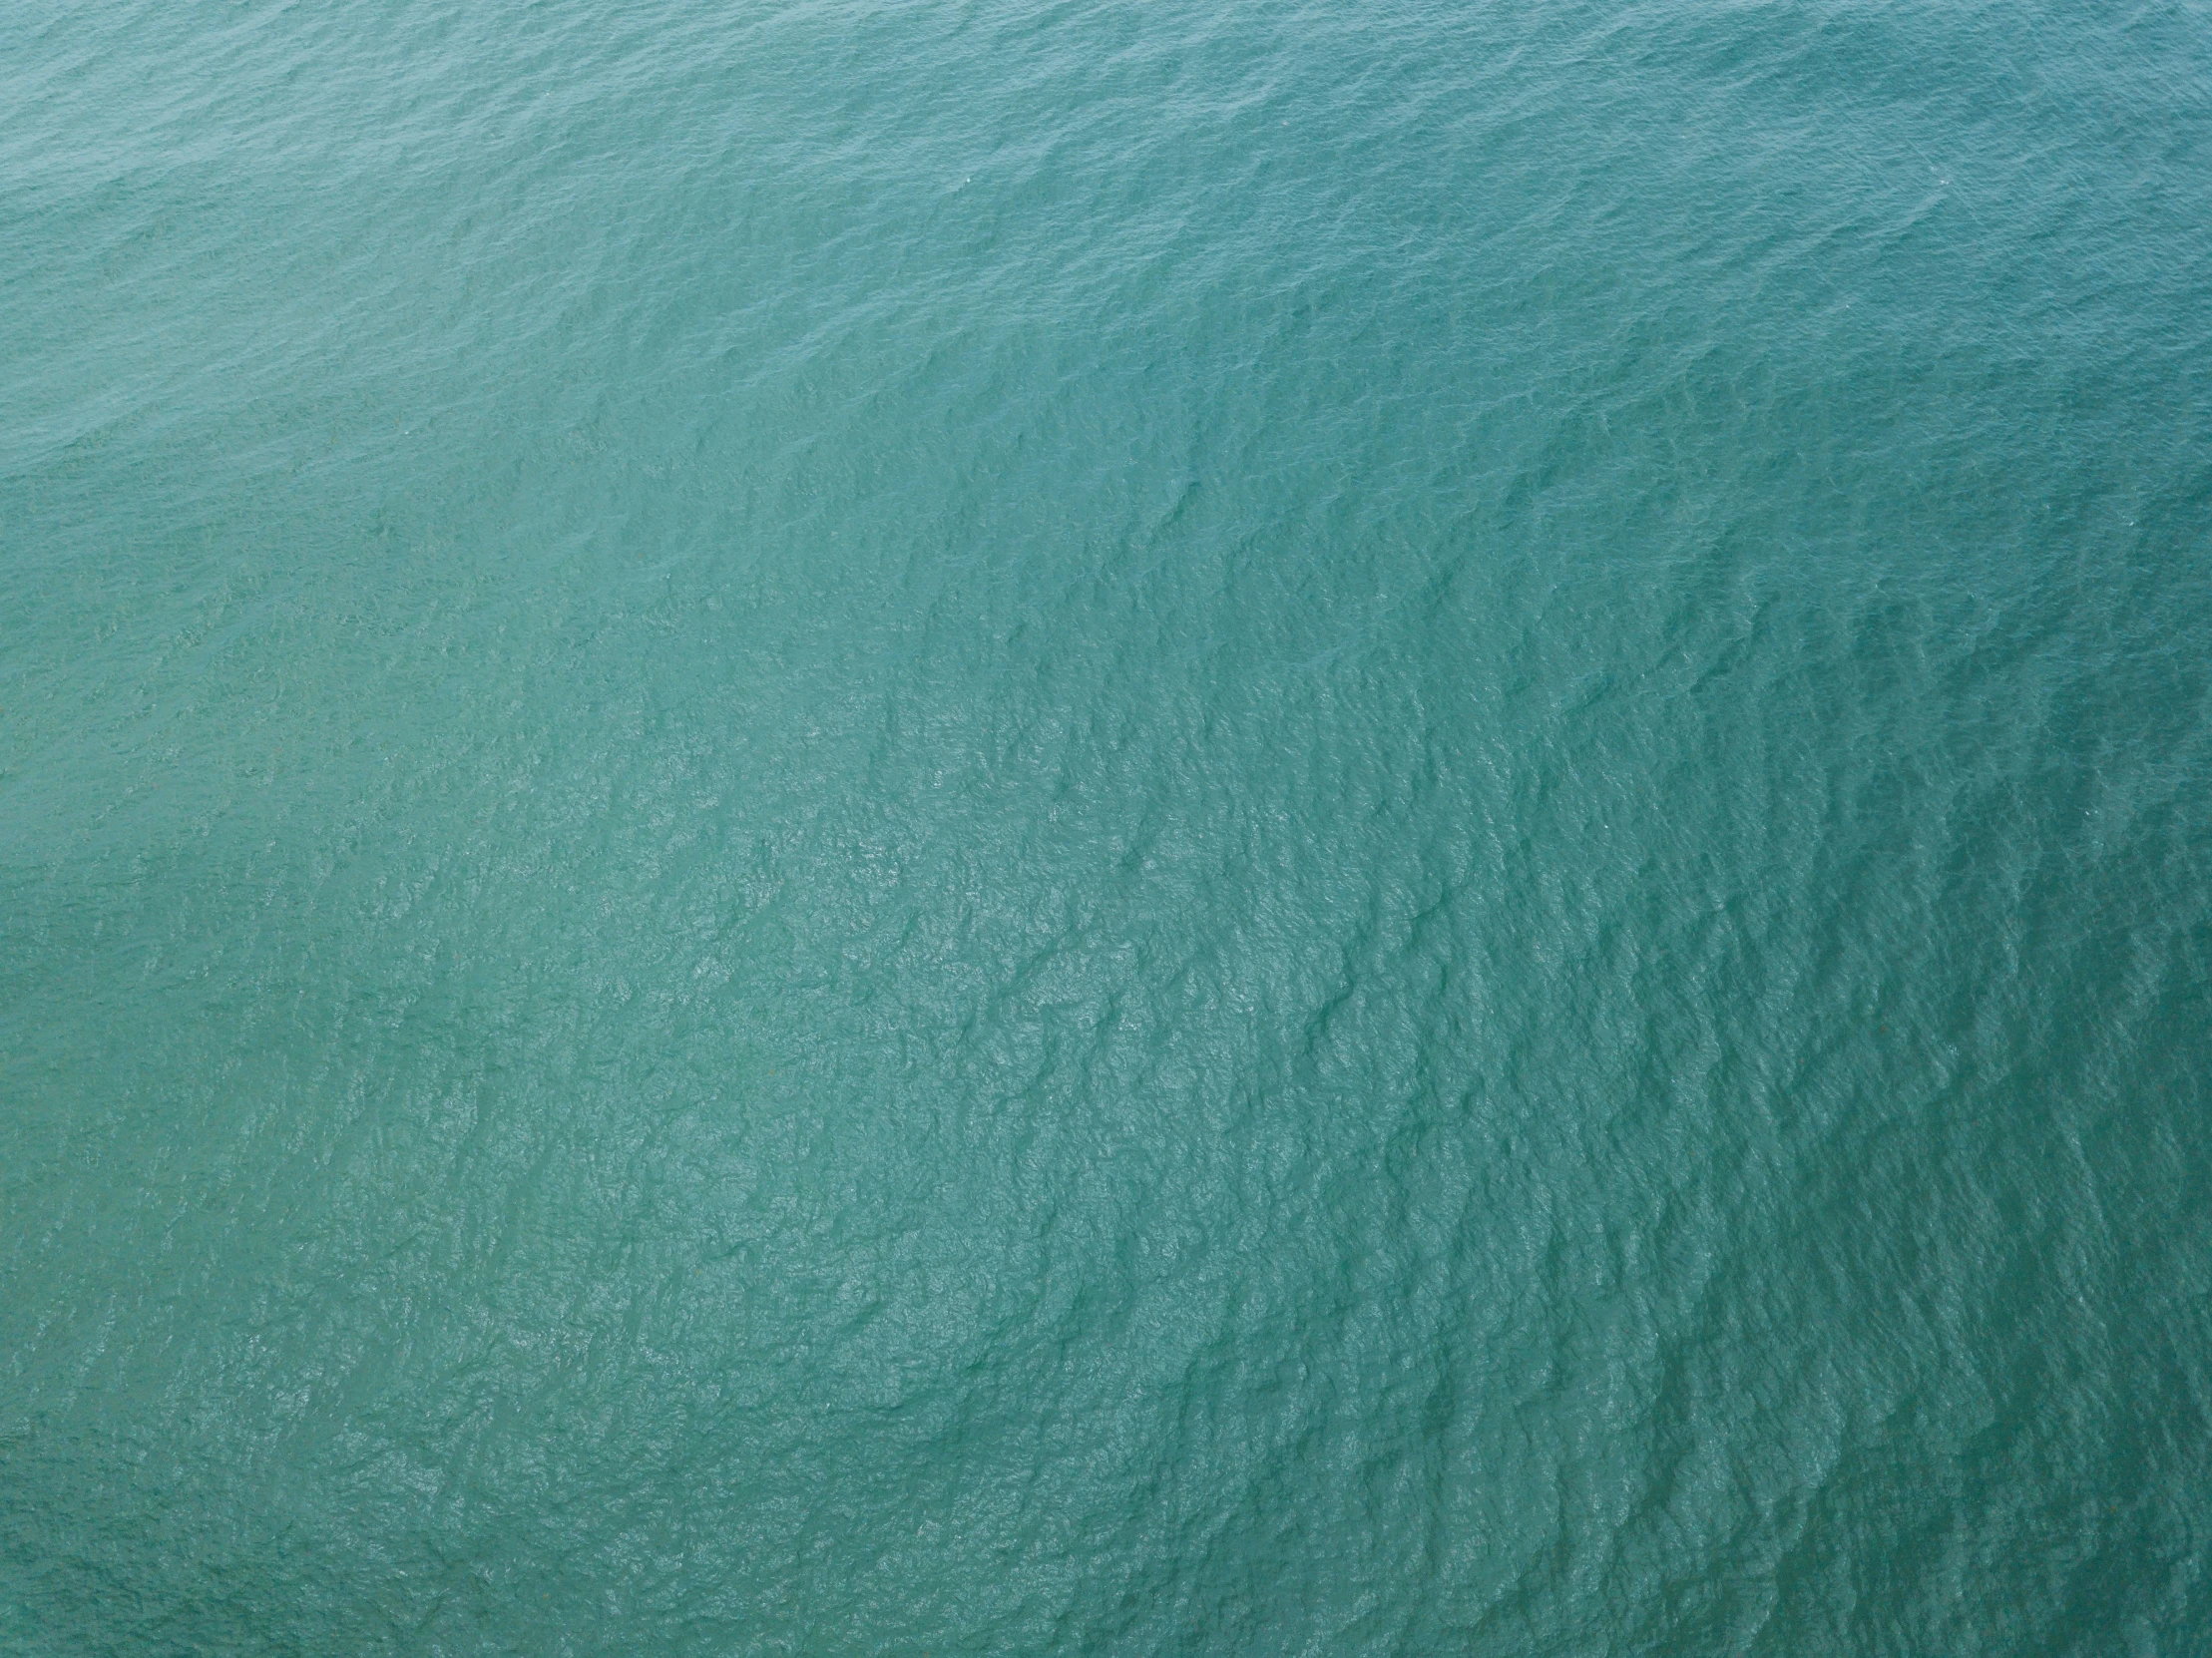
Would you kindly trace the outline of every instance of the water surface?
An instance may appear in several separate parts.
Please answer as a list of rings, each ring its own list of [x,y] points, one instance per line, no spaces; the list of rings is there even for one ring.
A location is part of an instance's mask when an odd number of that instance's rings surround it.
[[[2202,6],[1639,3],[793,4],[24,0],[0,43],[0,1650],[29,1654],[2198,1654],[2212,1642],[2212,38]]]

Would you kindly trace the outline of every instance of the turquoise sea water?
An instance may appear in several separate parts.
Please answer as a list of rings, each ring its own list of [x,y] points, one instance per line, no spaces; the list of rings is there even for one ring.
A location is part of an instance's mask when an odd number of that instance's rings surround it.
[[[2212,19],[2204,5],[1096,3],[18,3],[0,47],[0,1652],[27,1654],[2203,1654],[2212,1643]]]

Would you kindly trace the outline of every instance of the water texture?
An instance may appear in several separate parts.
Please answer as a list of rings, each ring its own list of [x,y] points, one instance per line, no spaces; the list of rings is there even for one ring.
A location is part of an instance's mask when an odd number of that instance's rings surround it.
[[[2204,5],[982,0],[857,3],[13,0],[0,38],[0,1650],[10,1654],[2203,1654],[2212,1643],[2212,18]]]

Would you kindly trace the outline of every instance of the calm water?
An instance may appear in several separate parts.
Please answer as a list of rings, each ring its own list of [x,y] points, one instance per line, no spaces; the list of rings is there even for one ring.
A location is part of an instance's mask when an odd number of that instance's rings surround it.
[[[2212,21],[2204,5],[1129,3],[17,3],[0,40],[0,1640],[7,1654],[2203,1654],[2212,1630]]]

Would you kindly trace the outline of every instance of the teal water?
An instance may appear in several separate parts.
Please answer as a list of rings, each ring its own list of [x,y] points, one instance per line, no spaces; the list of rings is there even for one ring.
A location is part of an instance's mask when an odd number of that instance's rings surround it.
[[[0,1651],[28,1654],[2202,1654],[2212,1640],[2212,21],[2202,5],[1097,3],[20,3],[0,46]]]

